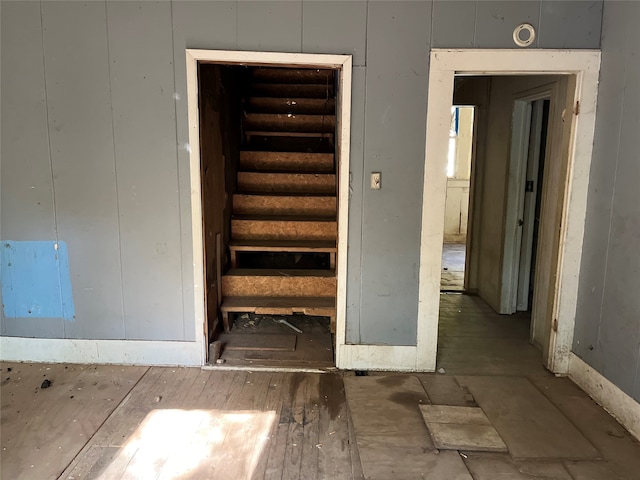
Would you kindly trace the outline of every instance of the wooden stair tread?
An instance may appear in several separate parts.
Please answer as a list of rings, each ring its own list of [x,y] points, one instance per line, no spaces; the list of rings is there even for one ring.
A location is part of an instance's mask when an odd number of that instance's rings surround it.
[[[283,131],[267,131],[263,130],[259,131],[255,130],[248,130],[243,133],[247,136],[257,136],[268,137],[272,136],[277,137],[317,137],[328,138],[334,136],[334,132],[305,132]]]
[[[252,77],[254,81],[286,83],[292,82],[297,83],[312,83],[321,84],[332,83],[335,75],[333,70],[329,69],[301,68],[289,68],[268,67],[264,68],[257,68],[253,70]]]
[[[252,96],[269,97],[283,97],[318,98],[322,99],[334,97],[334,84],[300,83],[260,83],[256,82],[251,84]]]
[[[277,172],[279,171],[274,172],[252,171],[248,172],[244,171],[238,171],[238,177],[243,178],[241,177],[257,179],[270,180],[282,179],[291,181],[310,180],[318,180],[322,179],[326,181],[335,181],[335,173],[331,172]]]
[[[249,195],[240,193],[233,195],[233,214],[255,215],[318,216],[335,216],[337,212],[337,201],[335,196],[307,196],[303,195],[291,196],[283,196],[275,194],[271,195]]]
[[[296,173],[300,172],[309,173],[334,173],[334,154],[330,153],[283,152],[275,151],[240,151],[239,171],[265,171],[269,173]]]
[[[252,296],[243,297],[237,296],[223,297],[221,308],[222,310],[231,311],[235,309],[250,307],[270,307],[274,308],[281,307],[299,307],[322,308],[331,308],[335,309],[336,302],[334,297],[274,297]]]
[[[317,177],[319,176],[334,175],[333,169],[319,170],[308,168],[310,169],[287,169],[281,168],[277,169],[275,168],[271,169],[255,168],[239,168],[238,173],[242,174],[244,173],[254,175],[256,174],[261,175],[309,175]],[[265,193],[263,192],[253,192],[256,193]],[[283,194],[288,192],[282,192]]]
[[[251,192],[293,192],[306,194],[307,193],[322,193],[334,195],[336,192],[336,175],[332,173],[310,174],[312,173],[276,173],[254,172],[241,172],[237,173],[238,193]]]
[[[240,153],[240,158],[241,160],[252,157],[267,158],[275,158],[277,159],[291,157],[311,161],[317,159],[327,159],[333,161],[334,155],[333,153],[305,152],[270,151],[254,150],[242,150]]]
[[[239,268],[231,268],[223,277],[249,276],[256,277],[260,276],[265,277],[314,277],[331,278],[335,277],[335,270],[319,269],[265,269],[255,268],[251,269]]]
[[[335,120],[335,114],[310,114],[288,113],[269,113],[255,112],[251,112],[246,114],[246,119],[267,119],[271,120],[280,119],[296,119],[302,122],[305,121],[313,121],[326,119],[331,120]]]
[[[233,195],[249,196],[266,197],[282,197],[289,198],[293,197],[306,198],[336,198],[336,195],[334,193],[312,192],[261,192],[259,191],[255,192],[247,191],[239,192]]]
[[[259,215],[239,214],[232,216],[232,220],[241,220],[277,222],[331,222],[335,223],[337,221],[335,216],[320,216],[298,215]]]
[[[247,113],[244,119],[244,123],[246,131],[258,131],[262,130],[272,132],[303,133],[334,132],[335,128],[335,115],[290,114],[272,113]]]
[[[250,251],[254,249],[286,249],[289,251],[297,251],[288,249],[298,249],[306,251],[311,250],[317,250],[327,252],[337,251],[336,241],[308,240],[231,240],[228,245],[232,249]]]
[[[335,113],[335,99],[316,98],[264,97],[250,97],[248,101],[248,109],[253,112],[278,113],[294,113],[317,114],[331,114]]]
[[[337,237],[337,222],[333,218],[327,219],[317,220],[318,217],[303,217],[305,220],[297,220],[288,216],[279,216],[275,219],[268,219],[274,217],[269,217],[265,220],[265,216],[261,217],[249,216],[252,218],[246,219],[232,219],[232,238],[236,240],[244,240],[248,239],[255,240],[312,240],[335,241]]]

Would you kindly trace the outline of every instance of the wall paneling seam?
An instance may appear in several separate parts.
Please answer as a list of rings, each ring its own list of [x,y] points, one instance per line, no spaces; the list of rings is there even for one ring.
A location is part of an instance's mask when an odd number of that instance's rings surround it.
[[[111,118],[111,126],[112,130],[111,134],[113,146],[114,174],[118,234],[118,247],[120,280],[120,296],[122,304],[122,315],[123,337],[126,341],[127,337],[126,307],[124,295],[124,279],[122,249],[122,235],[120,205],[120,195],[118,183],[118,169],[117,154],[115,134],[115,124],[113,106],[112,84],[111,65],[111,60],[108,13],[108,0],[104,0],[105,14],[105,25],[107,56],[107,67],[109,87],[109,98]]]

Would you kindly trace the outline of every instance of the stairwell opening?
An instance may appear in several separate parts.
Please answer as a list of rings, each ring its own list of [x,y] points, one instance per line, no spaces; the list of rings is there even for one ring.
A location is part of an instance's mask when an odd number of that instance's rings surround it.
[[[198,69],[202,209],[205,277],[205,303],[209,364],[279,367],[330,367],[335,365],[334,356],[337,285],[336,271],[338,220],[338,157],[336,123],[336,102],[339,69],[207,63],[199,62]]]

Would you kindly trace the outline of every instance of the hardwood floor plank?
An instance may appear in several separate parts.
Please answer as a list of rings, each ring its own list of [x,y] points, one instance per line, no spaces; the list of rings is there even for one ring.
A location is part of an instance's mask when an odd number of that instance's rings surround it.
[[[304,435],[304,429],[305,399],[307,375],[300,373],[294,373],[290,387],[290,395],[292,399],[288,429],[287,444],[282,470],[282,480],[299,479],[302,457],[302,450]]]
[[[109,416],[147,370],[147,367],[92,366],[53,364],[26,364],[3,362],[0,366],[2,373],[0,392],[2,399],[2,434],[1,438],[2,458],[0,469],[0,477],[11,479],[53,479],[59,477],[94,433]],[[44,380],[51,380],[51,386],[43,389],[41,385]]]
[[[319,436],[319,412],[320,408],[319,391],[319,385],[320,375],[307,375],[306,380],[303,426],[303,439],[300,470],[300,478],[317,478],[318,468],[319,451],[322,445]]]
[[[266,466],[263,477],[266,480],[274,480],[282,478],[282,469],[287,448],[287,442],[293,397],[291,393],[292,380],[295,374],[288,373],[283,375],[281,383],[279,388],[280,392],[279,411],[277,412],[276,423],[270,439],[270,444],[266,461]]]
[[[348,414],[346,406],[346,401],[342,376],[337,373],[329,373],[319,376],[319,402],[320,406],[319,427],[320,446],[318,454],[318,479],[347,479],[352,478],[351,463],[351,448],[349,434]]]
[[[251,480],[260,480],[264,478],[267,468],[269,456],[273,448],[278,428],[279,420],[281,411],[283,386],[287,374],[279,372],[275,372],[270,375],[268,388],[262,408],[264,412],[273,412],[273,422],[261,446],[259,457],[251,476]]]
[[[423,478],[431,480],[451,479],[460,480],[472,480],[457,452],[436,452],[426,427],[422,421],[418,405],[422,404],[427,405],[429,401],[419,380],[413,376],[407,375],[383,376],[345,377],[345,389],[349,407],[354,423],[360,456],[366,478],[377,479],[400,478]]]

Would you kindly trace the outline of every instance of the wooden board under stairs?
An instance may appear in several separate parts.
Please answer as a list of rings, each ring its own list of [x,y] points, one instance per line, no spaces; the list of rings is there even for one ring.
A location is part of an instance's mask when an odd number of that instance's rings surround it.
[[[334,155],[330,153],[276,152],[262,151],[241,151],[239,165],[241,170],[245,171],[250,170],[260,171],[293,172],[302,172],[327,173],[332,174],[334,170]]]
[[[232,296],[223,298],[221,309],[225,331],[228,332],[230,328],[230,320],[229,315],[236,313],[253,313],[265,315],[291,315],[295,313],[299,313],[312,316],[326,316],[331,317],[332,331],[335,331],[335,322],[336,308],[335,297],[280,297],[258,296]]]
[[[286,114],[264,113],[247,113],[244,120],[245,130],[250,131],[287,132],[314,132],[333,133],[335,129],[335,115]]]
[[[274,113],[311,114],[321,115],[324,114],[335,114],[335,99],[331,98],[304,98],[250,97],[248,101],[247,107],[251,112]]]
[[[279,97],[283,98],[294,97],[317,98],[326,99],[334,97],[334,84],[325,85],[321,84],[285,84],[263,83],[253,83],[251,86],[252,96]]]
[[[337,215],[337,205],[335,196],[313,196],[291,195],[261,194],[254,195],[248,194],[235,194],[233,197],[233,214],[250,215],[313,215],[329,217]]]
[[[229,270],[222,278],[222,297],[233,296],[253,296],[294,297],[334,297],[337,286],[334,270],[268,269],[238,269]]]
[[[337,223],[334,217],[321,217],[271,216],[243,215],[234,217],[231,222],[232,238],[236,240],[335,240],[337,236]]]
[[[217,340],[221,341],[223,345],[223,351],[227,350],[246,351],[286,351],[293,352],[296,348],[296,334],[271,334],[249,333],[226,333],[219,336]]]
[[[237,177],[239,192],[273,192],[312,193],[335,194],[336,190],[336,178],[335,174],[315,173],[278,173],[238,172]]]

